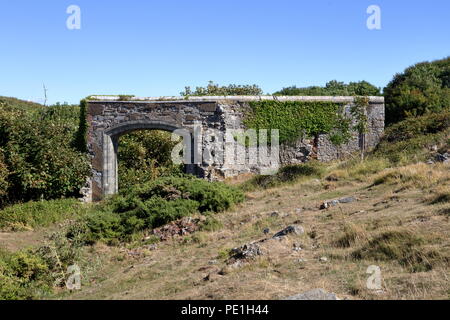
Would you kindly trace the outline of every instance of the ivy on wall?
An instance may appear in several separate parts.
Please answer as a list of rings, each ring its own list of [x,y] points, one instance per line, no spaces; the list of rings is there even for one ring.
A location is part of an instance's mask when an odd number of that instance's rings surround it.
[[[280,144],[285,144],[294,142],[302,137],[314,137],[320,134],[330,134],[330,139],[336,146],[347,142],[350,138],[350,120],[345,117],[343,111],[344,105],[339,103],[329,102],[293,101],[274,101],[265,100],[250,102],[251,111],[247,113],[244,119],[244,124],[246,128],[258,129],[279,129],[279,140]]]
[[[85,153],[87,153],[87,133],[88,129],[87,116],[87,103],[86,99],[84,99],[80,101],[80,105],[79,124],[78,130],[75,135],[74,143],[73,143],[75,148],[80,152]]]

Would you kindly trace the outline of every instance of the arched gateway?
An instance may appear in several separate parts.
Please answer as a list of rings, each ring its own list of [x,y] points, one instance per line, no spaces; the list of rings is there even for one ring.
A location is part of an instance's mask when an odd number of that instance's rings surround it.
[[[187,172],[212,180],[219,180],[242,173],[259,172],[265,168],[273,166],[273,161],[282,164],[304,162],[311,158],[327,161],[336,158],[337,153],[325,134],[311,141],[301,139],[295,144],[281,147],[277,155],[266,163],[247,161],[256,150],[234,148],[235,141],[222,138],[230,131],[244,129],[243,119],[249,107],[248,102],[264,100],[295,101],[328,101],[346,104],[348,108],[353,102],[353,97],[275,97],[269,96],[199,97],[182,98],[178,97],[160,98],[125,98],[106,96],[93,96],[87,101],[88,147],[92,165],[92,177],[85,192],[85,201],[96,201],[118,192],[117,156],[119,136],[137,130],[163,130],[181,135],[185,146],[185,167]],[[342,149],[348,152],[356,151],[360,148],[374,146],[379,140],[384,128],[384,99],[380,97],[370,97],[367,111],[368,131],[363,140],[356,135]],[[229,143],[234,145],[218,157],[219,151],[211,151],[213,143],[223,139],[225,148]],[[243,154],[243,162],[226,161]],[[208,161],[207,153],[223,160]]]

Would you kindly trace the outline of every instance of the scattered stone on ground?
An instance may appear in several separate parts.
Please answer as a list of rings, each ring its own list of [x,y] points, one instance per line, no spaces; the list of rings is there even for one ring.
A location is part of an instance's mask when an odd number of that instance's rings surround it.
[[[357,201],[357,200],[355,197],[351,196],[352,197],[347,197],[335,200],[330,200],[323,202],[320,206],[320,208],[321,210],[329,208],[335,206],[339,204],[344,204],[351,203]]]
[[[181,236],[192,233],[199,230],[199,223],[202,219],[195,219],[191,217],[185,217],[178,220],[172,222],[159,228],[153,229],[152,234],[160,238],[161,242],[167,240],[177,236]]]
[[[268,234],[270,231],[270,229],[269,228],[265,228],[263,231],[264,234]]]
[[[283,300],[340,300],[336,295],[335,293],[329,293],[322,289],[313,289],[306,292],[299,294],[287,297]]]
[[[228,261],[230,265],[231,264],[238,260],[248,260],[253,259],[257,256],[262,255],[263,253],[260,247],[257,243],[248,243],[240,247],[234,248],[231,251],[231,257]]]
[[[279,216],[279,212],[277,211],[275,211],[271,213],[270,216],[273,217],[278,217]]]
[[[433,158],[429,159],[426,163],[431,165],[437,163],[435,162],[444,163],[450,163],[450,152],[448,152],[441,154],[442,153],[437,153]]]
[[[319,261],[323,263],[324,263],[328,261],[328,258],[326,257],[320,257]]]
[[[304,233],[305,232],[303,227],[296,225],[291,225],[276,233],[273,237],[273,238],[277,238],[285,236],[292,233],[299,235]]]

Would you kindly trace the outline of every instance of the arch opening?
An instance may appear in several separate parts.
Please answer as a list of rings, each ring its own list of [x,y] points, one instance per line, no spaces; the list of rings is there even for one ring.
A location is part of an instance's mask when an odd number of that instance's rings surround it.
[[[191,161],[190,156],[192,153],[192,135],[190,131],[180,128],[175,125],[158,121],[131,121],[110,128],[104,131],[103,136],[103,163],[102,184],[104,196],[115,194],[119,192],[119,178],[119,174],[123,174],[125,169],[119,165],[119,157],[121,153],[120,142],[130,140],[127,136],[131,135],[138,139],[148,137],[147,133],[166,133],[166,142],[172,137],[167,134],[175,133],[180,137],[179,141],[174,141],[173,145],[179,145],[181,141],[183,146],[184,164],[181,170],[187,173],[195,174],[195,169]],[[129,181],[122,181],[124,187],[129,186],[130,182],[132,178],[128,177]],[[138,157],[143,155],[134,154],[128,154],[129,160],[132,160],[134,156]],[[151,167],[140,168],[140,173]],[[131,148],[128,152],[133,152],[133,148]],[[164,150],[167,152],[170,150]],[[167,144],[165,147],[168,148]]]

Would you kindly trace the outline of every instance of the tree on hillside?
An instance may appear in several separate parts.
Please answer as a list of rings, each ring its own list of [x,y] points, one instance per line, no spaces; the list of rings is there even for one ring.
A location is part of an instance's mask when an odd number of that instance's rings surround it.
[[[384,90],[386,102],[386,122],[389,124],[398,122],[410,116],[417,116],[432,112],[438,112],[450,107],[450,57],[444,59],[431,62],[424,62],[416,64],[408,68],[402,73],[396,74],[392,80]]]

